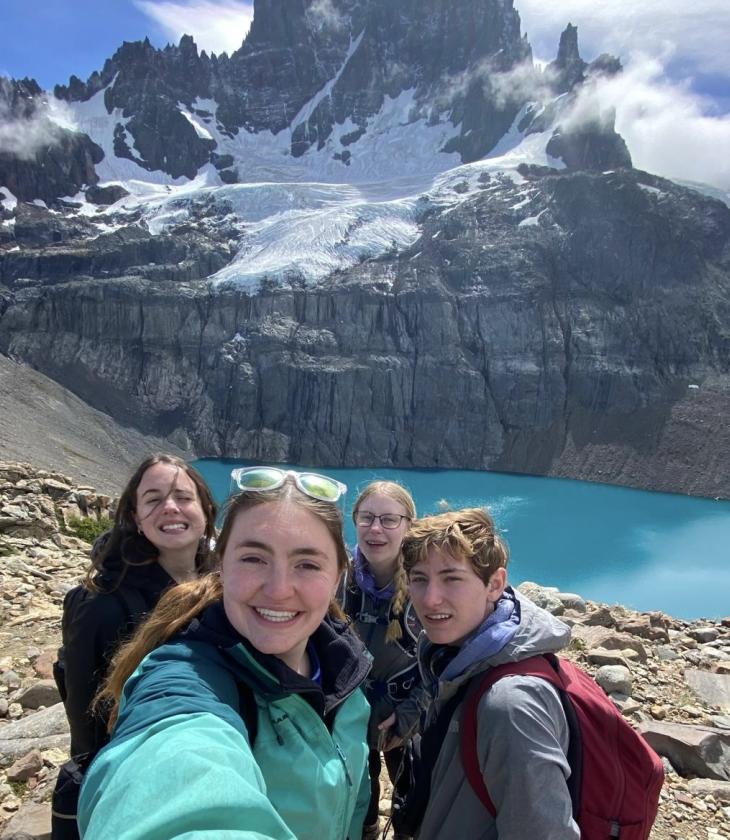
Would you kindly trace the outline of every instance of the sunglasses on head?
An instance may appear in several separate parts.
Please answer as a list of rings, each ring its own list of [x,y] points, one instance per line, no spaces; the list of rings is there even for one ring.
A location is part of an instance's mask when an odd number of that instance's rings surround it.
[[[233,469],[230,477],[240,490],[248,492],[263,492],[278,489],[290,478],[294,481],[295,486],[304,494],[320,501],[335,503],[346,493],[347,489],[346,485],[330,477],[321,474],[280,469],[275,467],[256,466]]]

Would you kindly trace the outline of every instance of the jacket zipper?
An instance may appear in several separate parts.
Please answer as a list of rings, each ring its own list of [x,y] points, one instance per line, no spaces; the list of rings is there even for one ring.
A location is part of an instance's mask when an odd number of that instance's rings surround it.
[[[334,744],[337,753],[341,761],[343,766],[346,779],[350,788],[352,788],[353,784],[347,765],[345,757],[338,743]]]

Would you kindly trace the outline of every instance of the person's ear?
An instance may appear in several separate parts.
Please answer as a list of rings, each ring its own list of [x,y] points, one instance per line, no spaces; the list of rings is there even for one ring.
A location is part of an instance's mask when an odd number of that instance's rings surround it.
[[[502,595],[507,583],[507,574],[505,568],[498,568],[491,575],[487,585],[487,595],[489,602],[496,603]]]

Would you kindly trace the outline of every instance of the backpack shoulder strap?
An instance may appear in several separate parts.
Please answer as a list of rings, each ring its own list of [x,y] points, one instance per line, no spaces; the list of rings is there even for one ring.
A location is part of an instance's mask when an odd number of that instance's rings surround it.
[[[501,678],[512,675],[533,676],[542,678],[554,685],[559,690],[563,690],[563,684],[557,671],[557,658],[549,655],[538,655],[523,660],[494,667],[488,670],[482,677],[475,679],[476,686],[468,691],[464,704],[464,709],[460,730],[460,752],[465,775],[474,792],[493,818],[496,817],[496,809],[490,796],[482,775],[477,750],[477,713],[479,702],[486,692]]]
[[[138,624],[140,619],[149,609],[147,602],[142,594],[137,588],[126,586],[122,583],[110,593],[116,596],[122,604],[125,610],[128,622],[135,625]]]

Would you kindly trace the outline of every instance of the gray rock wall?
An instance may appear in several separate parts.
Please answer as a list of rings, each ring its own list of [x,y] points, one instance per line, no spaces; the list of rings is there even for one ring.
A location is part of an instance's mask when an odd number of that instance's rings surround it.
[[[726,329],[730,299],[730,211],[725,205],[643,173],[626,172],[603,175],[574,174],[537,177],[530,206],[515,210],[516,187],[508,180],[493,182],[444,216],[437,209],[423,218],[423,235],[408,252],[394,258],[369,261],[315,286],[264,283],[258,294],[137,276],[9,282],[9,301],[0,321],[0,351],[26,360],[117,420],[145,431],[189,441],[199,454],[323,464],[470,467],[568,475],[718,496],[730,496],[726,412],[730,341]],[[540,214],[540,223],[520,227],[520,221]]]

